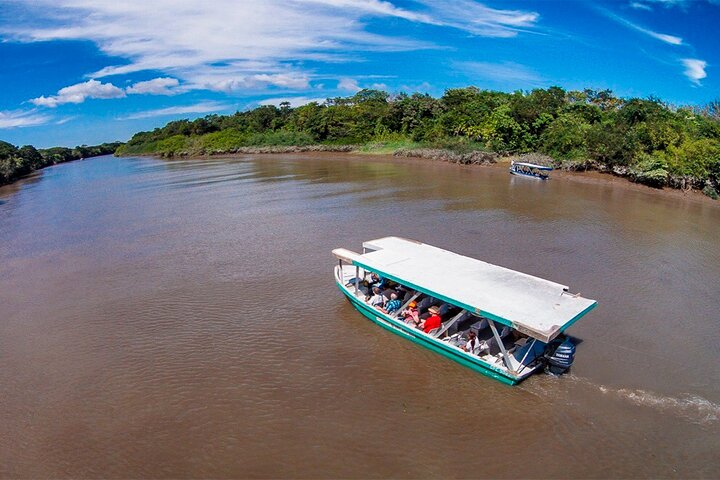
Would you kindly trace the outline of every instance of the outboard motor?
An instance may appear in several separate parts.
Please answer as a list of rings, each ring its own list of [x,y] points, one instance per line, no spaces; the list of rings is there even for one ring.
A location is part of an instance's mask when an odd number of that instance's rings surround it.
[[[553,353],[546,356],[546,362],[545,372],[554,375],[561,375],[567,372],[573,363],[576,349],[575,345],[571,342],[569,338],[566,338],[555,350]]]

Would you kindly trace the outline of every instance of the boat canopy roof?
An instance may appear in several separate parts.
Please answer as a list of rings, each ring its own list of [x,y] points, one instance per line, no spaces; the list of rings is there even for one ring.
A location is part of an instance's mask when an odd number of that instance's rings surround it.
[[[513,162],[513,165],[516,165],[523,166],[535,169],[549,171],[553,170],[553,167],[534,164],[530,163],[520,162]]]
[[[339,259],[373,272],[414,289],[516,329],[543,342],[548,342],[596,306],[596,301],[568,293],[568,287],[560,284],[498,266],[415,241],[397,237],[387,237],[362,243],[366,253],[360,254],[342,248],[333,250],[333,254]]]

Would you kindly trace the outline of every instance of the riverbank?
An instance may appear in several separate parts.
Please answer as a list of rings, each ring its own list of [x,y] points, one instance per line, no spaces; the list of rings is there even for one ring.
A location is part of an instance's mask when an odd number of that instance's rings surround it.
[[[631,187],[644,191],[676,198],[691,198],[714,203],[716,199],[693,186],[693,182],[680,178],[671,178],[665,188],[645,184],[637,180],[630,169],[612,168],[592,162],[562,162],[541,154],[502,155],[498,153],[475,150],[463,152],[447,149],[415,147],[388,148],[384,143],[376,143],[362,145],[312,145],[239,147],[228,152],[217,151],[204,155],[194,155],[186,152],[174,155],[150,154],[131,155],[168,158],[180,157],[187,158],[200,158],[212,156],[230,157],[254,154],[277,154],[340,153],[383,159],[419,159],[473,166],[499,166],[506,169],[512,161],[522,161],[551,166],[556,169],[553,173],[553,177],[592,183],[609,183]]]
[[[119,142],[109,143],[93,146],[82,145],[72,149],[65,147],[54,147],[46,149],[37,149],[30,145],[19,147],[0,140],[0,186],[9,184],[45,167],[71,161],[114,153],[122,144]]]

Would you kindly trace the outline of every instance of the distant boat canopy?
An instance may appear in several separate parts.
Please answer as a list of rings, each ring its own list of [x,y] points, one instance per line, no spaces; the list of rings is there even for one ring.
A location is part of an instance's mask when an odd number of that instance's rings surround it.
[[[510,383],[515,383],[539,367],[541,362],[537,349],[544,351],[547,344],[562,336],[564,331],[596,306],[596,301],[568,293],[568,287],[563,285],[451,252],[419,242],[396,237],[388,237],[364,242],[362,255],[343,248],[332,250],[341,263],[336,270],[336,279],[339,286],[361,312],[373,320],[430,345],[432,349],[451,357],[461,355],[461,363],[471,362],[499,373]],[[365,302],[372,286],[363,279],[370,273],[396,285],[396,296],[402,294],[403,308],[411,301],[426,301],[426,306],[433,305],[445,314],[440,327],[431,335],[407,325],[398,314],[389,315],[380,310],[369,308]],[[461,348],[466,336],[471,331],[484,342],[495,342],[497,353],[493,355],[493,348],[489,344],[485,356],[469,354]],[[516,359],[512,354],[519,350],[528,355]]]
[[[516,175],[521,175],[546,180],[549,178],[548,172],[553,170],[552,167],[522,162],[516,162],[512,161],[510,169],[510,173]]]

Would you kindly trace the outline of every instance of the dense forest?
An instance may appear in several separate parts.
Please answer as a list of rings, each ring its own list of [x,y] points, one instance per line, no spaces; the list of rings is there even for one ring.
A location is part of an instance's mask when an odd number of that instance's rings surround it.
[[[108,143],[95,146],[78,146],[74,148],[56,147],[45,149],[38,149],[29,145],[18,147],[0,140],[0,185],[9,183],[36,170],[51,165],[84,158],[114,153],[121,144],[120,142]]]
[[[229,153],[251,146],[358,145],[365,149],[387,152],[403,148],[437,148],[458,151],[486,151],[504,155],[541,154],[556,167],[571,169],[597,169],[628,177],[632,180],[657,187],[698,188],[715,197],[720,179],[720,103],[714,102],[703,108],[670,106],[655,98],[618,98],[608,90],[567,91],[558,87],[511,93],[468,88],[447,90],[440,99],[420,93],[393,95],[375,90],[363,90],[350,97],[330,99],[293,108],[286,102],[277,107],[268,105],[226,116],[211,115],[192,121],[174,121],[151,132],[140,132],[118,150],[118,154],[157,154],[166,156]]]

